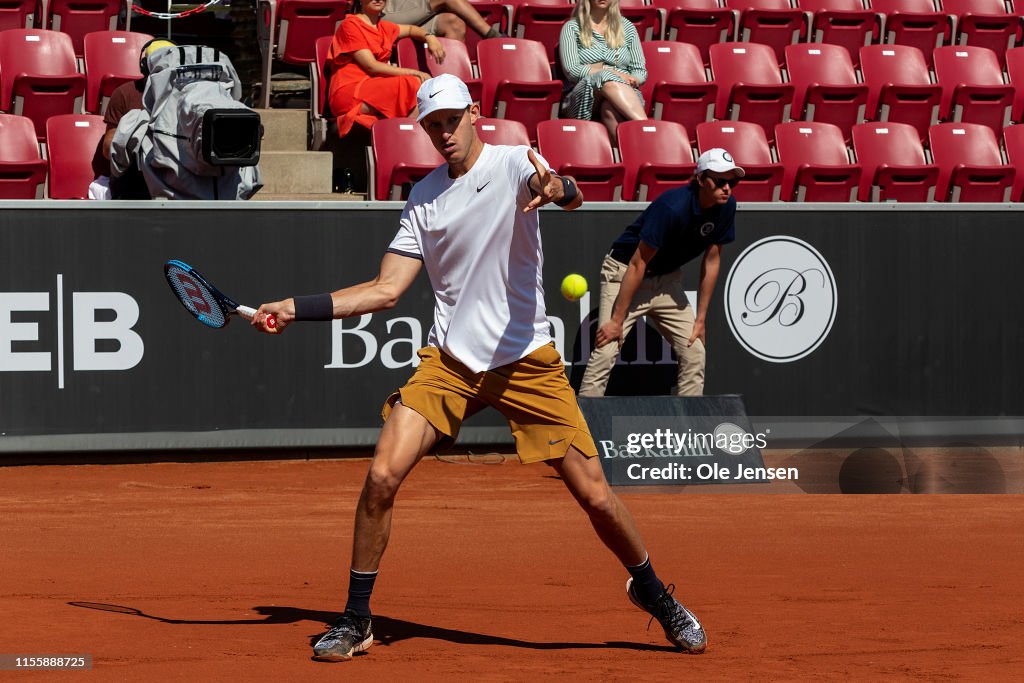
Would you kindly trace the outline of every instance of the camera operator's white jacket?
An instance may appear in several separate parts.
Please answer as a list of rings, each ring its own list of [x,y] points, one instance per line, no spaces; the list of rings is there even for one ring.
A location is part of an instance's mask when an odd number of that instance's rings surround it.
[[[227,56],[212,48],[201,46],[172,46],[158,50],[148,57],[149,74],[143,96],[144,109],[128,111],[120,120],[111,144],[111,169],[114,176],[123,175],[134,164],[142,173],[152,196],[174,199],[248,199],[263,186],[259,166],[214,166],[204,160],[202,151],[203,114],[210,109],[249,109],[239,101],[241,88],[236,71]]]

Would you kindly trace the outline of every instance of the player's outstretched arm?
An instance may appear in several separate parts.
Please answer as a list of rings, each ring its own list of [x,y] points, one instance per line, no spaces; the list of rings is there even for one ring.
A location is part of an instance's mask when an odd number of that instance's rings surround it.
[[[537,172],[529,180],[530,187],[535,196],[522,211],[526,213],[548,203],[555,203],[567,211],[574,210],[583,204],[583,193],[578,188],[575,181],[572,177],[555,175],[538,160],[532,149],[527,152],[529,159]]]
[[[423,263],[418,259],[388,252],[384,255],[377,277],[373,280],[327,294],[300,297],[298,317],[296,313],[296,297],[274,302],[262,304],[251,322],[258,330],[269,333],[275,332],[266,326],[267,316],[275,316],[277,323],[276,332],[281,332],[289,324],[297,320],[325,320],[355,316],[387,309],[393,307],[402,295],[412,285]]]

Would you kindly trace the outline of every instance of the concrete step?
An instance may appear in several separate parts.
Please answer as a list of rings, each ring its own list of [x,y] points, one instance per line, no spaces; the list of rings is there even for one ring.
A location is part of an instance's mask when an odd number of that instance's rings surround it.
[[[263,175],[265,186],[257,196],[264,194],[321,194],[330,195],[332,191],[332,154],[328,152],[296,151],[263,151],[260,160],[260,169]]]
[[[304,151],[308,149],[309,109],[256,109],[260,116],[264,131],[261,147],[263,151]]]

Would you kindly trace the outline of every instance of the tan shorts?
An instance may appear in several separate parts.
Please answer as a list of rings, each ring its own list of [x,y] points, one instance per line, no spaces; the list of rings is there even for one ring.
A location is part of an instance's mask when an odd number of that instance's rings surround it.
[[[407,384],[389,398],[381,411],[385,421],[397,401],[420,414],[434,427],[452,442],[456,439],[463,421],[488,406],[495,408],[507,419],[515,440],[518,456],[523,463],[563,458],[571,445],[587,457],[597,456],[597,449],[565,374],[562,359],[553,344],[547,344],[516,362],[481,373],[474,373],[449,355],[434,347],[426,347],[417,351],[421,362]]]
[[[436,33],[437,15],[431,7],[429,0],[387,0],[383,16],[387,20],[396,24],[404,24],[422,26],[426,32],[432,34]]]

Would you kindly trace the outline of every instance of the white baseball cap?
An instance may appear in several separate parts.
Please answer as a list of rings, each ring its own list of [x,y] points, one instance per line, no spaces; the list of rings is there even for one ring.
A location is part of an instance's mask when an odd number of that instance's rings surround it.
[[[704,152],[698,159],[695,171],[695,175],[710,171],[721,173],[735,172],[738,177],[742,178],[745,174],[745,170],[735,164],[734,160],[730,153],[722,148],[713,148]]]
[[[418,113],[417,121],[421,121],[425,117],[437,110],[452,109],[464,109],[474,104],[466,84],[456,76],[449,74],[441,74],[422,83],[417,93]]]

